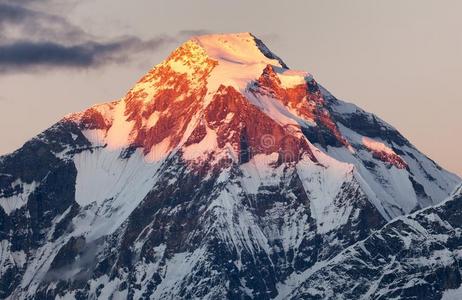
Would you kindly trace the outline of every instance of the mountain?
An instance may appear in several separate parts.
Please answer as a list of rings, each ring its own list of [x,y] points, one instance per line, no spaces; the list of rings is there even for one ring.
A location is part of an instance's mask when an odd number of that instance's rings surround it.
[[[329,280],[336,293],[347,296],[351,287],[334,282],[336,269],[327,267],[338,261],[345,270],[351,262],[345,254],[389,227],[405,215],[441,202],[449,196],[461,179],[444,170],[420,152],[394,128],[376,116],[336,98],[318,84],[309,73],[292,70],[257,38],[248,33],[196,36],[180,46],[164,61],[148,72],[122,99],[94,106],[82,112],[70,114],[14,152],[0,158],[0,298],[19,299],[230,299],[315,298],[311,278],[323,272],[316,280]],[[351,285],[356,279],[345,271],[342,278]],[[444,288],[455,288],[457,280]]]

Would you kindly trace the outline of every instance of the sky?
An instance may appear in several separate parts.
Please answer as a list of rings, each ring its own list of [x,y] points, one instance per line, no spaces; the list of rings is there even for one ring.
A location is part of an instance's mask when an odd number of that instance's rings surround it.
[[[433,1],[423,0],[387,0],[251,1],[180,1],[176,0],[160,1],[137,0],[129,1],[99,0],[0,0],[0,154],[11,152],[67,114],[84,109],[94,104],[121,98],[141,76],[192,35],[209,33],[250,32],[259,38],[291,68],[310,72],[318,82],[340,99],[354,103],[366,110],[374,113],[394,126],[420,150],[449,170],[462,175],[462,161],[460,157],[462,146],[462,30],[462,0]]]

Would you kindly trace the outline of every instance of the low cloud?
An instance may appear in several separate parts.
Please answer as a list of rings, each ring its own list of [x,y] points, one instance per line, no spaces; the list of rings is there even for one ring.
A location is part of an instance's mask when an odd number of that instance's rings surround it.
[[[132,35],[122,36],[108,40],[92,35],[60,16],[52,14],[29,7],[30,1],[22,1],[14,2],[6,0],[0,0],[0,69],[1,73],[21,72],[51,68],[93,68],[112,63],[124,63],[136,58],[140,52],[153,52],[164,46],[175,43],[192,35],[208,33],[204,30],[183,30],[172,36],[158,36],[151,39],[144,40]]]

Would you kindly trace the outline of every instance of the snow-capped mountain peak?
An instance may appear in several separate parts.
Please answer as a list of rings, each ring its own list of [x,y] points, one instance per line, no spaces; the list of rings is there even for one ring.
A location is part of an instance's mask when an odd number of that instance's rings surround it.
[[[216,97],[231,88],[244,96],[240,110],[249,105],[257,107],[281,126],[292,125],[299,127],[299,122],[314,122],[315,104],[306,102],[308,80],[316,84],[307,73],[288,70],[284,63],[259,40],[248,33],[222,35],[210,35],[194,37],[182,44],[163,62],[152,69],[135,85],[121,101],[94,107],[88,112],[70,117],[76,120],[82,119],[83,126],[89,129],[85,134],[95,144],[107,145],[110,149],[121,149],[141,145],[148,160],[153,161],[166,156],[173,150],[186,143],[192,131],[204,117],[207,108]],[[266,93],[276,93],[284,103],[279,103],[271,99],[258,96]],[[237,106],[228,115],[238,117]],[[322,96],[313,94],[313,98],[320,103]],[[323,110],[323,121],[328,119],[328,112]],[[331,127],[336,131],[335,124],[331,122]],[[290,108],[283,107],[290,101]]]
[[[337,99],[318,84],[309,73],[290,69],[259,40],[249,33],[196,36],[179,46],[170,56],[147,73],[120,100],[94,106],[82,112],[69,115],[13,153],[0,158],[0,271],[0,298],[53,297],[155,299],[190,298],[254,298],[265,299],[288,296],[297,288],[297,283],[344,249],[378,230],[391,219],[440,202],[448,196],[460,180],[421,153],[394,128],[374,115]]]
[[[234,34],[213,34],[193,37],[184,43],[173,52],[164,62],[157,66],[149,73],[135,86],[134,92],[144,88],[147,83],[155,84],[160,79],[155,69],[162,69],[163,72],[175,72],[179,74],[185,74],[190,81],[195,82],[206,79],[208,81],[207,90],[211,93],[216,92],[221,84],[226,86],[230,85],[241,91],[252,81],[258,78],[264,68],[268,65],[272,65],[287,68],[285,64],[274,54],[259,40],[249,33],[238,33]]]
[[[145,160],[152,163],[161,161],[180,150],[183,159],[197,162],[210,155],[221,158],[227,157],[236,162],[247,161],[259,154],[275,154],[280,162],[285,160],[294,162],[306,159],[327,166],[326,157],[333,158],[340,163],[352,164],[370,197],[376,204],[380,212],[388,219],[427,205],[436,203],[448,195],[448,191],[458,179],[450,174],[444,183],[434,184],[440,168],[421,154],[390,125],[352,105],[338,100],[320,86],[308,72],[291,70],[259,40],[249,33],[196,36],[182,44],[169,57],[146,74],[120,101],[95,107],[72,118],[85,129],[83,133],[92,144],[104,146],[108,149],[128,152],[141,148]],[[271,143],[270,147],[263,147],[265,139]]]

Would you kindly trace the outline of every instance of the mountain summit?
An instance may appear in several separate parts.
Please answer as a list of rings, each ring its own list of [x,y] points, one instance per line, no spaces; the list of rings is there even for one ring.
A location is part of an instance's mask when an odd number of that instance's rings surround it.
[[[441,202],[450,195],[460,178],[444,170],[420,152],[394,128],[376,116],[337,99],[318,84],[310,74],[290,69],[258,39],[249,33],[196,36],[184,43],[165,60],[151,70],[120,100],[94,106],[82,112],[70,114],[13,153],[0,158],[0,298],[157,299],[201,298],[214,299],[316,298],[307,280],[315,272],[395,218]]]

